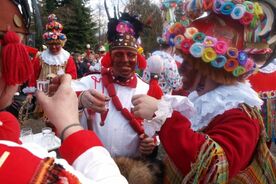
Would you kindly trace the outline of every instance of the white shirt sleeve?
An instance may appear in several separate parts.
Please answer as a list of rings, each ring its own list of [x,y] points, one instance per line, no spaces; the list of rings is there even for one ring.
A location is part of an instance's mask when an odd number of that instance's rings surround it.
[[[86,151],[77,158],[72,165],[77,170],[81,172],[85,177],[90,178],[97,182],[97,184],[126,184],[128,183],[126,179],[120,174],[120,170],[119,169],[107,150],[104,148],[100,146],[96,146],[96,147],[91,148]]]

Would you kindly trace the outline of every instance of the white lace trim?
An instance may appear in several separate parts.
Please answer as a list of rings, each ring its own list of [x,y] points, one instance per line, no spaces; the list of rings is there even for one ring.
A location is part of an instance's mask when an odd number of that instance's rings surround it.
[[[260,68],[259,71],[263,73],[272,73],[276,71],[276,57],[273,61],[263,68]]]
[[[61,47],[60,53],[56,55],[52,55],[49,50],[49,49],[46,50],[42,52],[41,57],[44,62],[50,65],[63,65],[69,58],[70,57],[70,53],[62,48]]]
[[[258,94],[253,90],[248,82],[244,83],[239,83],[235,85],[229,85],[231,86],[224,85],[217,88],[199,97],[196,92],[191,93],[188,97],[194,104],[195,108],[196,108],[197,114],[190,118],[191,124],[191,128],[195,131],[199,130],[205,127],[209,124],[212,119],[218,115],[222,114],[226,111],[231,109],[236,108],[242,103],[246,103],[248,105],[252,107],[257,106],[255,107],[260,108],[263,102],[258,96]]]
[[[150,137],[152,137],[155,133],[155,132],[159,131],[166,120],[168,118],[170,118],[174,110],[179,112],[188,118],[195,114],[195,110],[194,106],[187,97],[174,95],[175,96],[169,95],[164,95],[158,104],[158,109],[155,113],[155,117],[151,120],[145,120],[144,123],[145,133]]]

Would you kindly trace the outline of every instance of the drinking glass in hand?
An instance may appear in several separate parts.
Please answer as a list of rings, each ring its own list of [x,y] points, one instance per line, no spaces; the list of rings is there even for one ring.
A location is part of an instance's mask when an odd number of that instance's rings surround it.
[[[48,93],[49,88],[50,80],[37,80],[37,89],[44,92],[45,94],[49,94]]]

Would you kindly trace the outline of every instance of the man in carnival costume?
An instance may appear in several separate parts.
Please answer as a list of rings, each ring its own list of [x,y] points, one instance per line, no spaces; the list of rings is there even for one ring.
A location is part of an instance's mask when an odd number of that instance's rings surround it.
[[[143,95],[138,95],[133,98],[134,114],[139,117],[148,119],[158,133],[168,156],[165,160],[167,165],[166,183],[244,183],[267,184],[276,182],[276,173],[275,160],[266,145],[264,126],[258,110],[262,104],[261,100],[245,79],[255,68],[255,64],[247,51],[253,49],[249,43],[256,43],[254,36],[250,37],[250,34],[258,33],[254,31],[267,16],[266,11],[262,11],[267,4],[265,1],[246,1],[193,0],[186,2],[184,7],[187,15],[194,20],[188,28],[176,37],[176,47],[181,50],[185,61],[182,65],[183,73],[183,87],[191,92],[188,98],[193,103],[197,113],[189,119],[185,117],[174,108],[167,104],[165,98],[159,100]],[[182,104],[182,107],[186,107],[190,104]],[[206,16],[200,16],[207,11]]]
[[[83,130],[78,120],[77,98],[70,86],[70,76],[66,75],[61,78],[54,81],[54,87],[58,89],[55,95],[51,98],[47,97],[43,92],[37,92],[37,97],[49,118],[57,127],[58,133],[64,140],[60,149],[61,156],[74,166],[77,170],[70,166],[65,160],[61,159],[50,158],[48,153],[42,147],[24,147],[27,145],[21,145],[19,140],[20,132],[19,124],[16,118],[11,114],[2,110],[11,103],[13,95],[18,89],[19,85],[28,80],[32,72],[31,62],[25,45],[23,44],[24,38],[28,31],[27,29],[30,21],[30,13],[27,1],[16,1],[2,0],[0,10],[0,51],[1,55],[0,60],[1,71],[0,72],[0,133],[0,179],[1,183],[15,183],[19,184],[28,183],[100,183],[105,184],[110,183],[125,184],[127,183],[120,173],[118,168],[107,151],[102,147],[102,143],[93,132]],[[78,143],[77,150],[73,147]],[[99,100],[104,100],[104,95]],[[68,108],[64,112],[64,107]],[[23,12],[21,15],[20,10]]]
[[[131,111],[132,106],[131,101],[132,96],[136,94],[146,94],[148,90],[148,85],[141,80],[135,73],[135,67],[144,68],[146,64],[144,59],[137,51],[137,46],[136,41],[143,28],[143,25],[140,21],[126,13],[123,13],[119,19],[113,18],[109,20],[108,27],[107,38],[110,44],[110,49],[103,58],[101,62],[103,67],[100,74],[90,75],[83,78],[79,81],[75,81],[72,85],[75,91],[82,92],[79,96],[79,108],[86,108],[83,118],[89,118],[93,120],[87,123],[95,131],[111,154],[113,156],[124,156],[137,157],[142,154],[147,155],[151,154],[156,146],[153,138],[145,136],[142,120],[134,117]],[[92,90],[96,90],[106,95],[107,99],[106,103],[108,110],[102,113],[96,113],[100,110],[97,106],[98,102],[94,100],[95,96]]]
[[[38,56],[33,60],[34,71],[34,75],[33,75],[28,83],[29,87],[23,89],[23,92],[27,93],[32,94],[37,86],[37,81],[45,81],[53,78],[59,75],[66,73],[71,75],[73,79],[77,79],[77,73],[75,64],[73,58],[70,53],[63,49],[63,47],[67,39],[64,33],[62,33],[63,25],[57,21],[57,18],[55,14],[48,15],[48,22],[46,25],[46,31],[43,35],[43,38],[48,47],[46,50],[45,50]]]

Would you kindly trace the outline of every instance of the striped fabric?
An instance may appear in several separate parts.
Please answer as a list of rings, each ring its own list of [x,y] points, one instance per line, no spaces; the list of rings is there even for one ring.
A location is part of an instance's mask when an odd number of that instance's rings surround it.
[[[228,163],[225,155],[223,150],[217,143],[207,136],[205,142],[202,146],[199,154],[195,163],[192,164],[191,171],[184,177],[177,169],[169,158],[165,158],[166,171],[164,180],[166,184],[183,184],[214,183],[225,184],[223,183],[238,184],[272,184],[276,183],[276,160],[269,150],[266,144],[266,134],[264,126],[262,122],[262,118],[258,110],[249,107],[245,105],[241,105],[241,107],[247,115],[248,114],[251,118],[258,118],[260,121],[261,133],[259,141],[256,148],[256,152],[251,163],[245,170],[241,172],[229,181],[228,178]]]
[[[275,136],[276,120],[276,91],[269,91],[271,92],[267,92],[259,93],[260,98],[264,101],[261,112],[263,119],[264,124],[267,136],[267,142],[274,140],[276,135]]]
[[[236,177],[232,179],[230,183],[233,184],[272,184],[276,183],[276,160],[268,148],[266,142],[266,134],[265,130],[264,125],[262,122],[262,118],[260,115],[258,110],[256,109],[249,108],[243,105],[243,109],[247,112],[251,112],[250,113],[253,117],[257,117],[260,121],[261,135],[259,141],[257,145],[255,154],[251,163],[245,170],[240,172]]]
[[[165,178],[164,180],[166,184],[178,184],[183,183],[181,184],[190,183],[194,184],[203,183],[218,183],[222,184],[227,183],[228,179],[228,163],[224,152],[220,146],[210,138],[207,135],[205,143],[202,146],[199,154],[196,161],[191,167],[191,171],[184,177],[177,169],[173,164],[168,158],[165,159],[166,171]]]

